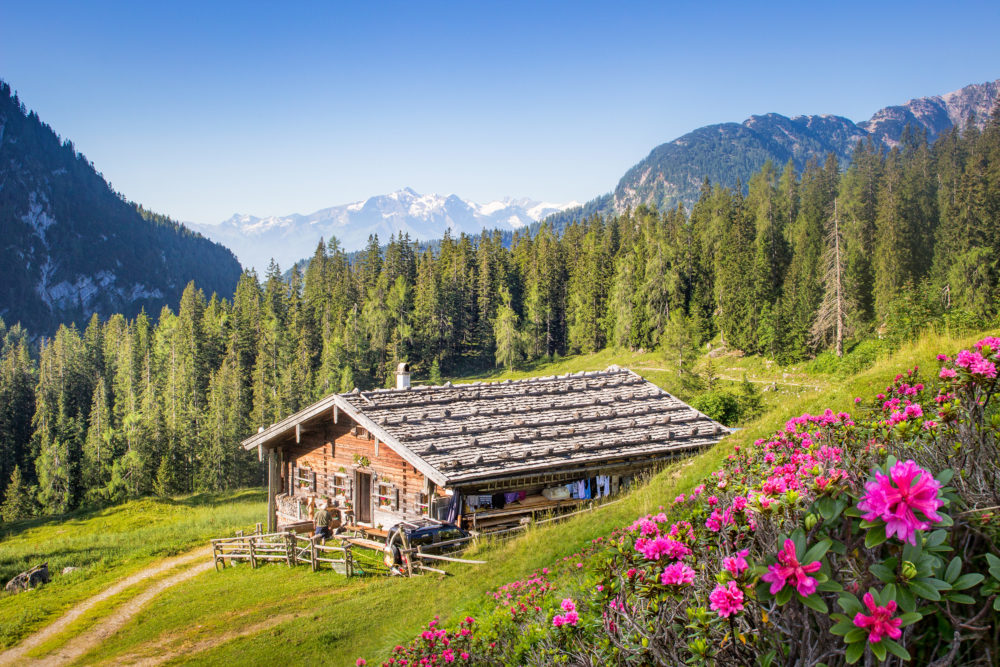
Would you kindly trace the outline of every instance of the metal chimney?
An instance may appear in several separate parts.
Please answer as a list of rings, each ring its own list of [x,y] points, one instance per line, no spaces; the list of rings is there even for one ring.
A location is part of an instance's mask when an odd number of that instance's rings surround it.
[[[409,364],[402,362],[397,365],[396,377],[397,381],[396,386],[397,389],[406,389],[410,388],[410,373]]]

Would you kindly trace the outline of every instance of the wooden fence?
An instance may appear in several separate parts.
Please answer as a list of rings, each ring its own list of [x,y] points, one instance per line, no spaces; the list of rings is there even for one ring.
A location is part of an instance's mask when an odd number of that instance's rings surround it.
[[[248,535],[238,534],[233,537],[210,540],[213,550],[213,561],[218,571],[237,562],[248,562],[254,569],[260,564],[271,562],[285,562],[289,567],[301,563],[309,564],[313,571],[328,568],[350,577],[356,574],[389,574],[389,568],[382,565],[384,545],[369,539],[345,536],[332,536],[325,545],[309,537],[291,532],[261,533],[259,523],[258,532]],[[424,546],[402,550],[405,573],[410,576],[426,571],[441,574],[446,572],[428,565],[425,561],[442,561],[472,564],[483,564],[487,562],[428,553],[424,553]],[[476,535],[434,544],[434,548],[459,545],[474,540]],[[367,557],[360,559],[351,551],[356,548],[365,550]]]

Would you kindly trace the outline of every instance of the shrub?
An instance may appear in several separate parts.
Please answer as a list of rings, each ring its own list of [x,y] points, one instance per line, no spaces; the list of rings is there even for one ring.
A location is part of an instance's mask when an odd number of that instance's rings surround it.
[[[740,407],[739,400],[735,395],[723,390],[712,390],[697,396],[691,403],[692,407],[702,412],[710,418],[727,426],[734,426],[740,420]]]

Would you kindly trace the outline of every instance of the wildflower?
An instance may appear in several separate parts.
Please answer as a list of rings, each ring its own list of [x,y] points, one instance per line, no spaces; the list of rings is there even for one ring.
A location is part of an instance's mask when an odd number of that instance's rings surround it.
[[[727,557],[723,559],[723,567],[735,577],[738,577],[742,572],[748,568],[748,564],[746,558],[749,552],[748,548],[738,552],[735,557]]]
[[[362,658],[358,658],[355,663],[357,667],[362,667],[366,665],[366,660]]]
[[[953,369],[944,367],[940,369],[939,377],[942,379],[949,379],[957,377],[957,372]]]
[[[785,586],[789,579],[793,579],[793,584],[800,595],[807,597],[815,592],[817,584],[816,578],[806,576],[821,569],[821,563],[817,561],[803,565],[798,562],[794,542],[790,539],[786,539],[782,550],[778,552],[777,557],[778,562],[769,566],[768,571],[762,576],[762,580],[771,583],[770,591],[772,595],[777,594]]]
[[[682,563],[678,562],[667,566],[661,575],[660,580],[662,585],[681,585],[694,583],[695,571],[690,567]]]
[[[926,471],[911,460],[894,464],[888,477],[876,470],[876,480],[865,484],[866,493],[856,506],[864,513],[861,517],[868,521],[883,520],[886,524],[886,533],[888,537],[896,536],[902,541],[915,545],[916,541],[914,535],[916,531],[929,528],[931,524],[939,522],[942,518],[935,512],[943,503],[937,498],[941,485]],[[920,521],[914,511],[920,511],[929,521]]]
[[[470,654],[466,652],[462,652],[461,651],[460,656],[462,660],[468,660],[470,656]]]
[[[562,610],[567,612],[576,611],[576,606],[572,599],[568,598],[562,600],[561,605],[560,604]]]
[[[733,614],[743,610],[744,606],[743,603],[744,597],[743,593],[734,581],[729,581],[726,585],[718,584],[709,596],[711,609],[716,610],[719,616],[723,618],[729,617]]]
[[[892,599],[884,606],[877,606],[871,593],[866,593],[862,599],[870,612],[869,616],[860,612],[856,614],[853,620],[854,625],[863,629],[868,629],[869,633],[868,642],[877,643],[885,636],[898,640],[901,636],[900,627],[902,623],[902,618],[890,618],[897,608],[897,603]]]

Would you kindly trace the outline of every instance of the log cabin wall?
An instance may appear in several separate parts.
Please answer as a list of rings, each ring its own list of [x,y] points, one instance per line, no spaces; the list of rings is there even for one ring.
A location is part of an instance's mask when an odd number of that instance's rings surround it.
[[[372,474],[372,524],[387,527],[406,517],[420,517],[426,504],[424,475],[404,460],[384,442],[377,442],[374,437],[341,412],[339,423],[327,422],[320,428],[302,433],[299,443],[291,443],[283,447],[285,490],[292,498],[304,500],[311,496],[345,497],[349,502],[354,500],[355,471]]]

